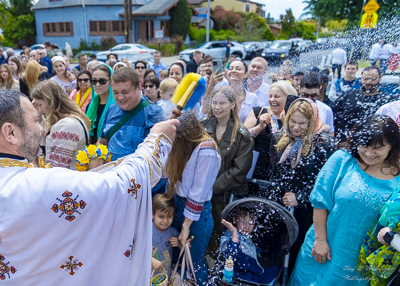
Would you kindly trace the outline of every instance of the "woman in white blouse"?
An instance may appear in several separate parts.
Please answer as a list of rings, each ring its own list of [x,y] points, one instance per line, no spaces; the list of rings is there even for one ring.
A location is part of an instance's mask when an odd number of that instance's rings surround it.
[[[63,90],[69,95],[75,88],[75,84],[69,80],[68,76],[67,75],[67,70],[66,61],[64,57],[60,56],[54,56],[52,59],[53,64],[56,75],[50,78],[50,80],[52,80],[62,87]]]
[[[176,129],[176,137],[165,167],[165,171],[168,177],[169,181],[168,193],[170,197],[175,196],[176,203],[175,218],[173,225],[180,231],[179,239],[183,246],[191,234],[195,237],[191,242],[191,253],[195,271],[196,278],[199,285],[206,285],[208,277],[208,270],[205,258],[206,249],[212,233],[214,223],[211,212],[211,200],[213,192],[213,186],[219,170],[221,162],[221,158],[219,154],[217,145],[204,129],[194,114],[190,112],[186,112],[179,118],[180,122]]]
[[[40,82],[32,91],[31,95],[33,99],[33,103],[39,114],[45,116],[46,120],[46,129],[48,130],[46,140],[46,162],[50,163],[54,167],[62,167],[76,170],[76,158],[78,151],[83,149],[87,145],[89,145],[89,134],[88,129],[90,122],[86,115],[81,110],[75,102],[70,100],[68,96],[58,84],[53,81],[48,80]]]

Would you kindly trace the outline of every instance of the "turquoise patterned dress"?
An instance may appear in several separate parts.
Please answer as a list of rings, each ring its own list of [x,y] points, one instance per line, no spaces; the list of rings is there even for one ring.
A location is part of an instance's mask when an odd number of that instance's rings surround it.
[[[328,210],[327,229],[327,241],[330,246],[332,260],[322,264],[317,263],[311,254],[315,238],[314,231],[314,225],[312,225],[307,233],[305,240],[297,259],[295,268],[289,284],[293,286],[314,285],[368,285],[368,281],[359,274],[356,269],[356,262],[360,252],[360,248],[366,233],[379,214],[380,209],[388,199],[400,181],[400,176],[390,180],[383,180],[375,178],[369,175],[360,168],[355,158],[345,151],[339,150],[332,155],[321,170],[310,196],[310,201],[313,207]]]

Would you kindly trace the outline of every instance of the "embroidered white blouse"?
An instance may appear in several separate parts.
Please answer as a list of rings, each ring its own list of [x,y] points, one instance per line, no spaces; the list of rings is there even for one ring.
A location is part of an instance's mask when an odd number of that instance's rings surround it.
[[[213,192],[213,186],[219,171],[221,163],[221,158],[218,152],[216,142],[209,140],[207,140],[198,145],[194,150],[188,162],[187,163],[182,175],[182,181],[178,182],[178,194],[179,196],[187,199],[184,212],[184,216],[194,221],[198,221],[205,202],[211,200]]]

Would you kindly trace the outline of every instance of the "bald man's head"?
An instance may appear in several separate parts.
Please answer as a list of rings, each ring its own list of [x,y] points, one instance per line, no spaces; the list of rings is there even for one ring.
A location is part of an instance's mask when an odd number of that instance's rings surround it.
[[[268,64],[266,60],[264,58],[260,57],[254,57],[249,65],[249,78],[254,80],[258,80],[262,79],[262,75],[263,76],[267,73],[268,69]]]

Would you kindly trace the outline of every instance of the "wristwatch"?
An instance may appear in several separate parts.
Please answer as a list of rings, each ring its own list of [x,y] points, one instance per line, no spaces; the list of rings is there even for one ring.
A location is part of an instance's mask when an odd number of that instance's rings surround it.
[[[391,245],[390,244],[392,241],[394,237],[395,233],[392,231],[387,232],[383,237],[383,239],[387,244]]]

